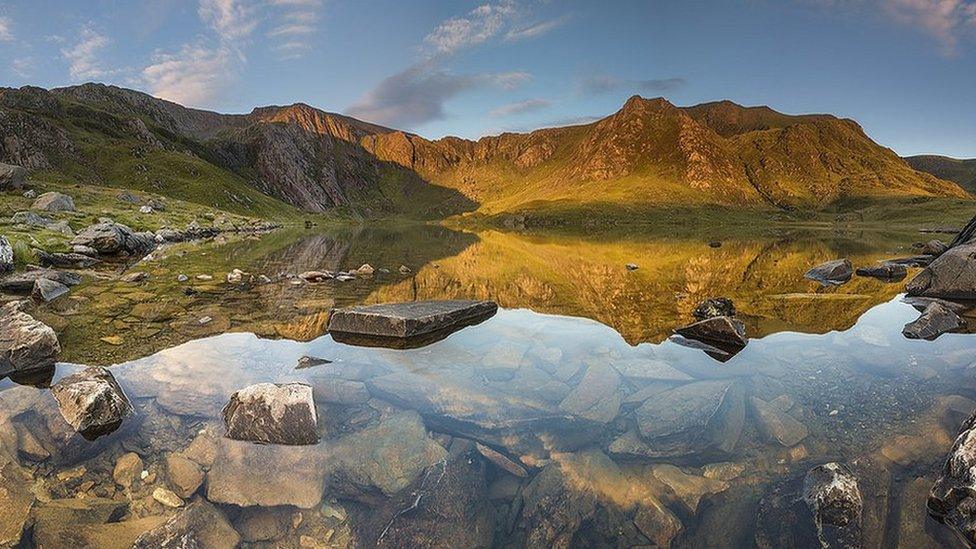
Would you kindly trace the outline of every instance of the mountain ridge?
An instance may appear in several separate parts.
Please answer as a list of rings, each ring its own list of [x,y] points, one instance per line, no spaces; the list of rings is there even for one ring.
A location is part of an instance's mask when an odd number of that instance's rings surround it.
[[[955,182],[968,191],[972,193],[976,192],[976,159],[960,159],[938,155],[918,155],[905,157],[906,162],[918,171],[922,171],[943,179]]]
[[[191,172],[207,170],[219,175],[240,207],[247,201],[235,195],[254,192],[309,212],[349,211],[366,218],[398,214],[434,218],[478,210],[487,214],[518,210],[528,204],[574,201],[581,203],[609,202],[653,206],[705,204],[750,207],[820,207],[848,197],[917,196],[969,196],[955,184],[915,170],[893,152],[872,141],[856,122],[827,115],[787,115],[766,107],[744,107],[726,100],[679,108],[663,98],[630,97],[617,112],[588,124],[539,129],[528,133],[505,133],[473,140],[447,136],[436,140],[301,104],[258,107],[245,114],[224,114],[184,107],[138,91],[97,83],[47,90],[40,88],[0,89],[0,129],[19,138],[0,146],[0,160],[74,176],[110,186],[150,186],[161,192],[179,192],[179,182],[146,158],[165,158],[170,166],[185,157]]]

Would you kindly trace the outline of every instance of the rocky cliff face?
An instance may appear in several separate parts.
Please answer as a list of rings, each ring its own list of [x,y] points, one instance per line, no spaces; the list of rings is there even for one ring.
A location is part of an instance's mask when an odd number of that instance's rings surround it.
[[[889,150],[872,142],[854,122],[825,115],[788,116],[765,107],[745,108],[726,101],[681,109],[662,99],[631,98],[618,112],[592,124],[486,137],[475,141],[451,137],[433,140],[302,105],[260,107],[247,114],[228,115],[187,108],[136,91],[104,85],[88,84],[48,91],[38,88],[0,89],[0,161],[59,171],[64,165],[108,185],[129,162],[148,172],[144,158],[152,151],[169,151],[165,168],[171,170],[174,154],[204,164],[227,179],[227,194],[239,199],[233,185],[243,185],[302,209],[319,213],[338,208],[365,216],[404,213],[432,218],[480,208],[488,212],[513,210],[530,203],[553,202],[636,204],[819,206],[846,197],[905,195],[967,196],[957,185],[914,170]]]

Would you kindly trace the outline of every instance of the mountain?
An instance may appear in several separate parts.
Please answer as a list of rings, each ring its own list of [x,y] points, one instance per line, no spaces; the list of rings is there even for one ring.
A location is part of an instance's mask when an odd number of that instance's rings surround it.
[[[971,193],[976,193],[976,159],[957,159],[943,156],[931,155],[905,157],[906,162],[916,170],[934,175],[939,178],[955,182]]]
[[[311,212],[343,211],[368,218],[399,214],[432,219],[469,211],[493,213],[540,207],[625,205],[629,207],[724,205],[751,207],[820,207],[848,197],[968,196],[958,185],[915,170],[891,151],[873,142],[855,122],[826,115],[789,116],[765,107],[746,108],[727,101],[682,108],[661,99],[630,98],[618,112],[591,124],[538,130],[527,134],[506,133],[473,141],[452,137],[435,140],[301,105],[259,107],[247,114],[221,114],[188,108],[135,91],[96,83],[50,90],[36,88],[0,89],[0,131],[9,138],[0,142],[0,161],[24,165],[35,172],[35,177],[150,190],[235,211],[274,214],[292,207]]]

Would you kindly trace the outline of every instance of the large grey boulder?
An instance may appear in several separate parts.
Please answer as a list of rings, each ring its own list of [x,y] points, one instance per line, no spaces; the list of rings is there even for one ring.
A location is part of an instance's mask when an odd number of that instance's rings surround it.
[[[495,314],[498,305],[490,301],[476,301],[448,300],[446,301],[425,301],[359,306],[333,311],[329,323],[329,331],[333,333],[345,333],[369,336],[392,338],[409,338],[446,330],[457,329],[485,319]]]
[[[941,521],[951,526],[965,538],[970,546],[976,545],[976,494],[973,489],[976,484],[976,414],[973,414],[961,427],[953,445],[945,459],[941,473],[931,490],[928,500],[929,512]]]
[[[23,187],[27,172],[23,167],[8,164],[0,163],[0,190],[19,189]]]
[[[54,224],[53,219],[36,213],[32,211],[18,211],[11,218],[11,223],[36,227],[49,227]]]
[[[57,192],[48,192],[42,194],[36,198],[30,209],[55,212],[71,212],[76,210],[75,205],[71,196]]]
[[[25,294],[33,290],[35,283],[38,279],[45,279],[52,280],[69,287],[79,284],[82,279],[78,274],[74,273],[50,269],[46,269],[35,267],[29,267],[28,270],[12,273],[0,279],[0,292],[18,294]]]
[[[312,395],[312,389],[309,385],[297,383],[284,384],[260,383],[248,387],[234,393],[222,413],[227,431],[226,436],[233,439],[265,443],[296,445],[316,444],[318,440],[316,411]]]
[[[919,318],[905,325],[902,333],[908,339],[918,339],[933,340],[945,333],[958,331],[966,326],[966,322],[952,310],[939,302],[934,302],[929,304]]]
[[[60,346],[55,332],[48,326],[22,311],[23,302],[12,302],[0,308],[0,376],[18,372],[47,368],[53,365],[60,351]]]
[[[12,246],[5,236],[0,236],[0,274],[6,273],[12,271],[14,268],[14,255]]]
[[[976,299],[976,242],[959,245],[950,249],[934,260],[908,283],[906,291],[909,296],[917,296],[934,297],[946,299]]]
[[[126,225],[116,223],[109,220],[104,220],[96,224],[88,227],[76,235],[70,243],[74,246],[85,246],[95,249],[101,254],[112,255],[124,253],[134,255],[145,253],[155,247],[155,235],[148,232],[142,233],[134,231]]]
[[[205,500],[200,499],[191,504],[160,526],[139,536],[133,545],[133,549],[184,549],[188,548],[233,549],[240,543],[240,537],[221,511]]]
[[[69,288],[61,283],[48,279],[41,278],[35,281],[35,285],[31,293],[31,297],[38,301],[49,302],[69,292]]]
[[[132,411],[131,404],[112,374],[107,369],[100,367],[90,367],[62,379],[52,386],[51,390],[57,401],[62,416],[74,429],[87,439],[92,440],[102,435],[113,432]]]
[[[845,258],[826,262],[815,267],[806,272],[804,277],[821,283],[823,285],[840,285],[849,281],[853,274],[853,269],[849,260]]]

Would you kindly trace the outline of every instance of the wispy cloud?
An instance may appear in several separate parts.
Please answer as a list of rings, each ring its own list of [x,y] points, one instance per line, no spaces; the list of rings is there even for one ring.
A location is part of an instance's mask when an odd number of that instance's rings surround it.
[[[248,38],[256,28],[259,22],[259,4],[238,0],[200,0],[198,14],[201,20],[212,28],[224,42],[236,42]]]
[[[529,74],[522,72],[467,74],[453,74],[439,67],[433,59],[414,65],[403,71],[385,79],[348,110],[351,115],[374,122],[402,127],[409,127],[445,117],[444,103],[465,91],[478,88],[491,87],[513,89],[532,78]]]
[[[103,49],[111,43],[110,39],[96,30],[90,22],[81,30],[78,42],[61,50],[62,55],[69,63],[69,74],[73,80],[91,80],[101,78],[114,72],[105,69],[99,56]]]
[[[33,60],[29,57],[14,58],[11,64],[11,71],[22,78],[27,78],[31,76],[33,71]]]
[[[461,50],[481,44],[498,35],[509,25],[518,12],[515,2],[511,0],[504,0],[498,3],[481,5],[463,16],[449,18],[441,23],[429,34],[424,39],[425,44],[438,54],[451,55]]]
[[[538,23],[511,29],[505,34],[505,41],[516,41],[533,38],[547,33],[570,22],[572,18],[572,14],[565,14],[565,15],[552,19]]]
[[[544,109],[551,106],[551,102],[544,99],[532,99],[523,101],[506,104],[490,111],[489,115],[493,117],[505,117]]]
[[[0,42],[8,42],[14,39],[12,28],[13,28],[13,22],[11,18],[6,16],[0,16]]]
[[[279,56],[283,60],[295,59],[303,57],[313,49],[310,39],[319,32],[319,11],[322,6],[321,0],[271,0],[271,5],[277,7],[277,22],[267,33],[268,38],[279,41],[272,48]]]
[[[185,105],[201,107],[207,106],[216,99],[233,80],[235,76],[235,54],[225,47],[213,48],[198,44],[184,46],[178,53],[172,54],[157,53],[153,58],[153,62],[142,71],[142,79],[149,87],[151,93],[156,96]]]
[[[890,16],[901,23],[920,30],[936,38],[947,55],[955,55],[961,35],[976,28],[976,1],[968,0],[882,0],[883,7]]]
[[[601,73],[595,73],[581,80],[578,85],[578,90],[581,95],[600,95],[620,91],[668,92],[687,85],[686,79],[676,77],[659,79],[624,79]]]

